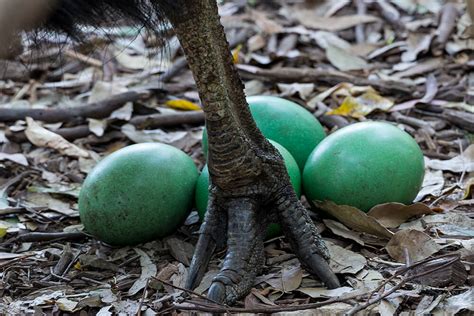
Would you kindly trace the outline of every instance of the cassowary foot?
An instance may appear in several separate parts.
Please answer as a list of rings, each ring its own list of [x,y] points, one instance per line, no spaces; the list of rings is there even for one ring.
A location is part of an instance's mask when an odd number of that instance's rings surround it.
[[[312,274],[320,278],[330,288],[339,287],[339,281],[327,264],[328,252],[307,212],[298,199],[291,186],[282,157],[274,147],[266,140],[258,129],[252,117],[243,92],[244,87],[235,69],[223,28],[219,20],[218,9],[215,0],[174,0],[162,9],[173,25],[196,81],[205,114],[209,145],[208,162],[211,186],[207,212],[191,265],[186,287],[192,289],[200,283],[213,252],[227,246],[227,253],[220,273],[215,277],[208,293],[209,298],[219,302],[231,304],[249,292],[264,263],[263,241],[268,223],[278,222],[303,266]]]
[[[298,199],[291,186],[282,161],[277,158],[270,164],[264,165],[263,169],[269,169],[258,177],[257,183],[253,183],[241,189],[231,189],[223,190],[215,185],[211,186],[208,209],[204,223],[201,228],[201,233],[192,262],[186,286],[191,289],[197,286],[205,272],[212,254],[216,250],[227,246],[227,251],[223,265],[219,273],[214,279],[208,293],[208,297],[214,301],[231,304],[248,293],[254,284],[255,277],[261,272],[265,260],[263,244],[267,226],[271,222],[278,222],[305,269],[322,280],[330,288],[339,287],[339,281],[327,263],[329,256],[327,248],[317,231],[305,208]]]

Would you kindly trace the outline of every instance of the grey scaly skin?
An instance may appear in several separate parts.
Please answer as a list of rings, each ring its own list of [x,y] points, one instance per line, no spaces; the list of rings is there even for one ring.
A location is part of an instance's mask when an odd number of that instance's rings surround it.
[[[209,140],[208,163],[211,183],[208,209],[191,265],[186,287],[193,289],[201,281],[213,252],[227,245],[227,252],[221,271],[214,279],[208,294],[210,299],[231,304],[249,292],[264,263],[263,242],[267,224],[272,220],[277,219],[304,267],[312,274],[323,280],[329,288],[339,287],[339,281],[328,265],[328,251],[307,212],[292,189],[282,158],[275,148],[262,136],[251,116],[245,97],[242,84],[235,69],[223,28],[220,23],[215,0],[195,0],[184,3],[179,15],[164,11],[165,16],[170,19],[187,57],[188,63],[194,75],[204,109]]]

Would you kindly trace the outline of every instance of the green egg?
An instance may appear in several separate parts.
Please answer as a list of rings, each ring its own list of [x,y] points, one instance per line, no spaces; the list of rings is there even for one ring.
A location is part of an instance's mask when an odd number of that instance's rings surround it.
[[[276,148],[283,157],[291,183],[298,197],[301,195],[301,176],[299,167],[292,155],[281,145],[274,141],[269,140],[272,145]],[[207,208],[208,198],[209,176],[207,165],[205,165],[197,181],[195,195],[195,203],[200,219],[203,220]],[[267,233],[267,237],[270,238],[280,234],[281,231],[279,225],[275,224],[271,224],[268,229]]]
[[[411,203],[420,190],[424,175],[424,164],[422,152],[415,140],[405,132],[390,124],[381,122],[362,122],[345,127],[328,136],[316,147],[307,160],[303,173],[303,186],[306,197],[310,200],[330,200],[340,205],[349,205],[367,211],[376,205],[389,202]]]
[[[86,231],[100,240],[112,245],[134,245],[166,236],[173,233],[186,218],[191,208],[193,195],[198,175],[197,169],[192,159],[179,149],[168,145],[156,143],[145,143],[128,146],[115,152],[98,163],[96,167],[89,173],[82,187],[79,198],[79,205],[80,217]]]
[[[251,113],[258,127],[266,138],[276,141],[288,150],[297,162],[302,170],[309,155],[319,142],[326,136],[323,128],[316,118],[308,111],[297,104],[282,98],[271,96],[252,96],[247,98]],[[204,130],[203,137],[203,151],[207,155],[207,134]]]

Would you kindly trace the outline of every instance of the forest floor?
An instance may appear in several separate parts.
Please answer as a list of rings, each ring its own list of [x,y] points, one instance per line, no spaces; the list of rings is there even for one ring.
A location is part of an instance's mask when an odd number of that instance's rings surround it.
[[[172,35],[162,49],[160,40],[148,31],[124,26],[84,30],[90,39],[78,45],[59,35],[45,34],[40,37],[41,47],[28,46],[14,58],[0,63],[0,314],[70,315],[129,315],[178,314],[188,310],[202,312],[267,313],[303,315],[349,313],[390,315],[411,312],[419,314],[449,315],[474,312],[474,143],[474,39],[469,39],[470,21],[463,1],[446,2],[437,0],[347,1],[235,1],[221,4],[220,12],[247,95],[274,95],[292,100],[314,114],[329,134],[349,124],[369,120],[390,122],[409,133],[419,144],[425,157],[425,180],[414,204],[406,207],[391,203],[382,205],[366,214],[356,209],[325,204],[319,206],[326,211],[313,214],[332,255],[331,266],[343,282],[342,288],[328,290],[300,267],[285,238],[277,237],[265,242],[266,264],[251,293],[233,307],[214,305],[203,297],[223,260],[223,252],[215,255],[201,285],[191,294],[182,291],[200,223],[194,209],[173,236],[132,247],[111,247],[82,232],[77,202],[81,185],[88,173],[101,158],[132,143],[163,142],[184,150],[201,169],[205,162],[201,146],[204,119],[194,81],[175,39]]]

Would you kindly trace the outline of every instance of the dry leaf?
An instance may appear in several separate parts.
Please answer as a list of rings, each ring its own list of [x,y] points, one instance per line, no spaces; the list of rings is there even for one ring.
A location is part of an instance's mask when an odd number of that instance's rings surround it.
[[[141,249],[135,248],[135,251],[140,257],[141,274],[139,278],[134,283],[128,291],[128,295],[134,295],[146,287],[149,279],[157,275],[157,269],[156,265],[152,262],[151,258]]]
[[[347,273],[354,274],[358,272],[364,268],[368,261],[361,255],[357,253],[339,246],[329,241],[325,240],[326,245],[328,248],[330,255],[330,260],[329,264],[333,272],[338,273]]]
[[[51,210],[64,215],[71,217],[79,217],[79,212],[71,208],[70,204],[61,200],[54,198],[50,195],[46,193],[42,193],[28,192],[25,199],[24,204],[32,207],[46,207]]]
[[[377,17],[369,15],[350,15],[334,17],[327,17],[315,16],[315,12],[308,10],[295,10],[292,13],[292,17],[296,19],[300,23],[305,26],[309,28],[324,30],[329,31],[339,31],[356,26],[356,25],[380,21]]]
[[[425,166],[437,170],[450,171],[459,173],[466,172],[474,172],[474,144],[472,144],[465,149],[463,153],[451,159],[447,160],[425,159]]]
[[[438,170],[434,171],[427,169],[425,171],[425,175],[423,180],[422,187],[414,201],[421,201],[425,196],[431,195],[437,197],[441,195],[445,182],[442,171]]]
[[[350,230],[345,226],[343,224],[333,220],[327,219],[323,219],[324,224],[336,235],[352,240],[363,246],[365,244],[364,242],[360,237],[361,233],[358,233]]]
[[[398,262],[405,263],[408,259],[411,262],[416,262],[425,259],[438,252],[441,248],[429,235],[417,230],[403,230],[396,233],[389,242],[386,247],[386,249],[390,256]]]
[[[315,206],[325,211],[336,218],[345,225],[360,232],[363,232],[377,236],[385,238],[392,238],[393,233],[380,224],[377,220],[369,216],[365,213],[361,211],[354,207],[345,205],[338,205],[333,202],[329,201],[313,201]]]
[[[329,45],[326,50],[326,56],[333,66],[342,71],[358,70],[362,69],[366,69],[368,66],[367,62],[363,59],[354,55],[354,54],[343,49],[332,45]]]
[[[242,48],[242,44],[240,44],[233,50],[232,51],[233,63],[236,64],[240,63],[239,62],[239,55]]]
[[[88,99],[88,103],[93,103],[98,102],[109,99],[111,96],[126,92],[128,91],[127,87],[123,84],[119,82],[114,82],[96,81],[91,91]]]
[[[250,13],[250,17],[251,17],[262,32],[269,34],[273,34],[282,32],[283,28],[283,27],[271,19],[269,19],[265,13],[257,11],[258,10],[252,10]]]
[[[7,231],[9,227],[6,222],[0,221],[0,238],[3,238],[7,233]]]
[[[395,228],[405,222],[412,217],[420,215],[431,214],[435,213],[428,207],[424,204],[420,203],[416,203],[411,205],[406,205],[399,203],[384,203],[386,204],[381,204],[374,207],[366,214],[376,219],[379,223],[388,228]]]
[[[438,315],[455,315],[462,310],[474,312],[474,288],[472,287],[464,292],[458,295],[453,296],[447,299],[442,303],[433,311],[433,315],[437,316]],[[471,313],[466,313],[467,316]]]
[[[116,119],[120,120],[129,121],[132,116],[133,112],[133,103],[131,102],[127,102],[126,104],[118,109],[117,109],[110,114],[110,119]]]
[[[101,120],[89,118],[88,121],[88,127],[90,131],[94,134],[99,137],[103,136],[106,128],[107,126],[107,120]]]
[[[127,50],[116,50],[114,53],[114,57],[121,66],[127,69],[136,70],[142,70],[152,68],[158,68],[162,71],[166,71],[169,67],[169,62],[166,58],[165,60],[158,58],[148,58],[143,55],[134,55],[128,54]]]
[[[336,289],[329,290],[324,288],[300,288],[297,290],[313,298],[319,298],[338,297],[342,296],[345,294],[349,294],[354,291],[354,289],[346,286],[347,287],[340,287]]]
[[[0,161],[7,160],[11,161],[24,166],[28,166],[28,162],[25,156],[24,155],[19,153],[15,154],[9,154],[0,152]]]
[[[166,243],[169,247],[170,253],[176,260],[182,263],[187,266],[189,266],[194,252],[194,247],[193,245],[178,238],[172,237],[166,239]]]
[[[171,108],[179,110],[192,111],[197,111],[202,110],[200,106],[190,101],[182,99],[172,99],[174,100],[169,100],[165,102],[165,106],[166,105]]]
[[[302,100],[306,100],[311,94],[314,91],[315,85],[311,83],[297,83],[287,84],[279,83],[277,85],[279,89],[282,93],[281,96],[291,96],[298,95],[300,96]]]
[[[35,145],[39,147],[45,147],[52,148],[57,150],[61,153],[68,156],[75,157],[80,157],[87,158],[91,155],[88,152],[69,142],[61,136],[42,127],[30,117],[26,117],[27,125],[27,129],[25,130],[25,134],[29,141]]]
[[[303,271],[299,265],[283,269],[282,274],[282,288],[283,292],[290,292],[296,289],[300,286],[302,280],[303,272]]]
[[[357,97],[347,96],[339,107],[327,113],[329,115],[335,115],[350,116],[356,118],[360,118],[364,117],[373,111],[376,110],[388,111],[392,107],[394,103],[390,100],[381,96],[375,91],[372,89],[368,91]]]
[[[474,219],[472,219],[468,216],[464,214],[457,213],[451,212],[431,215],[427,215],[422,218],[400,225],[400,229],[414,229],[424,231],[428,225],[429,226],[436,227],[442,225],[448,225],[448,224],[460,226],[461,227],[470,228],[474,227]]]

